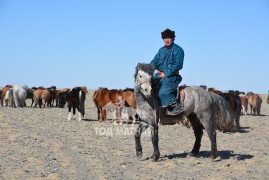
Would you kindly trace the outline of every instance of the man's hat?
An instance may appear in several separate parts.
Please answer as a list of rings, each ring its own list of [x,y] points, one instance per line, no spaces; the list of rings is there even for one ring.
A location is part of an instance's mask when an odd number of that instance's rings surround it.
[[[162,39],[167,38],[172,38],[177,37],[175,35],[175,31],[173,31],[167,28],[167,29],[162,32],[161,31]]]

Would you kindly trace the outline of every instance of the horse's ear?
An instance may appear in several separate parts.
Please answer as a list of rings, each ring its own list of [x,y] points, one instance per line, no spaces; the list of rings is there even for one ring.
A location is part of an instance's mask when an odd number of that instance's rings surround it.
[[[137,68],[137,70],[141,70],[141,65],[142,64],[138,63]]]

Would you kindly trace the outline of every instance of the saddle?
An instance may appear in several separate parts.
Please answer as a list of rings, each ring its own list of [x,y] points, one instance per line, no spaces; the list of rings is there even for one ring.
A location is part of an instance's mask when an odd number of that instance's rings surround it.
[[[177,123],[182,122],[183,125],[187,127],[190,127],[190,123],[186,117],[185,118],[184,113],[181,113],[177,115],[168,115],[167,111],[170,110],[166,107],[160,107],[160,111],[159,113],[160,121],[159,119],[160,124],[165,125],[173,125]],[[185,99],[185,90],[184,90],[187,86],[185,85],[181,85],[183,86],[179,86],[177,91],[179,103],[183,103]]]

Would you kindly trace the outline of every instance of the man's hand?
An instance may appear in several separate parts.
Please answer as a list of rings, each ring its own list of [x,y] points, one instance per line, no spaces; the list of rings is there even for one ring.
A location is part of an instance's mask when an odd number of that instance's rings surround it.
[[[164,79],[165,78],[167,77],[163,74],[165,73],[163,73],[159,76]]]

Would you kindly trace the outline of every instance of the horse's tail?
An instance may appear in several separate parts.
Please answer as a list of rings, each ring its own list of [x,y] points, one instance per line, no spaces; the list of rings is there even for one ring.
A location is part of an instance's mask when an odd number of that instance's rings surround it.
[[[244,103],[245,112],[247,115],[248,107],[248,100],[247,96],[245,96]]]
[[[262,102],[262,98],[258,95],[257,96],[256,101],[257,115],[260,115],[260,111]]]
[[[213,117],[215,121],[215,128],[221,130],[225,130],[223,131],[229,130],[235,127],[234,122],[234,112],[233,114],[229,105],[226,101],[225,99],[220,96],[213,93],[210,93],[211,96],[213,101],[213,110],[212,108]]]
[[[95,91],[93,94],[92,98],[95,106],[96,107],[98,108],[97,102],[96,101],[98,93],[98,91]]]
[[[86,96],[84,91],[82,90],[80,90],[79,93],[79,102],[80,110],[83,117],[85,113],[85,104]]]

